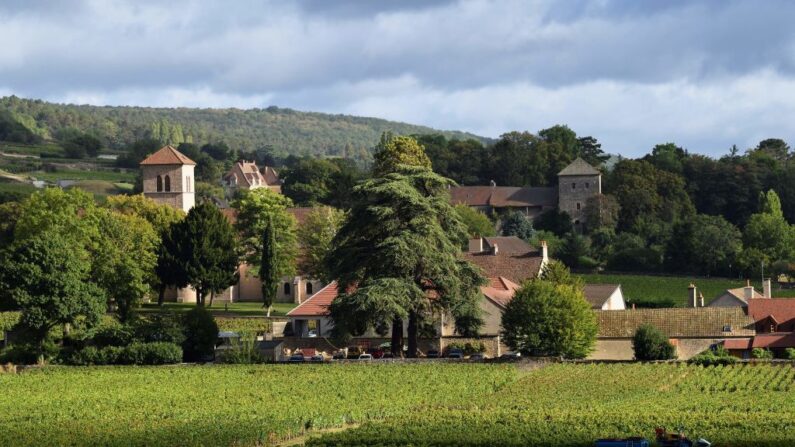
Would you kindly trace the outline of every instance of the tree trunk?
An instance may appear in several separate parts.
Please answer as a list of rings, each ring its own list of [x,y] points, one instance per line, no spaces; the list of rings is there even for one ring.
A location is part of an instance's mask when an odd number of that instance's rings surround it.
[[[391,346],[391,352],[394,358],[402,358],[403,354],[403,320],[399,318],[395,318],[392,323]]]
[[[204,307],[204,290],[199,288],[196,289],[197,296],[196,300],[197,306],[202,307]]]
[[[209,307],[212,307],[214,300],[215,291],[211,291],[210,298],[210,302]]]
[[[162,307],[164,303],[164,296],[166,288],[166,284],[162,284],[159,286],[158,305],[160,307]]]
[[[268,305],[267,308],[267,312],[266,316],[269,318],[271,315],[272,306],[270,305]]]
[[[417,336],[418,332],[417,317],[418,319],[416,312],[412,311],[409,315],[408,328],[408,347],[407,358],[417,358]]]

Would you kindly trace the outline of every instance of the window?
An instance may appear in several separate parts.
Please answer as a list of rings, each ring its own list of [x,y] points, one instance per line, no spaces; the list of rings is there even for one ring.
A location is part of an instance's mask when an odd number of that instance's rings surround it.
[[[186,182],[185,191],[187,192],[191,192],[191,189],[190,176],[186,176]]]
[[[725,324],[723,327],[723,332],[732,332],[732,326],[729,324]]]
[[[571,184],[572,190],[576,189],[576,183],[572,182],[574,183]]]
[[[576,203],[576,209],[579,210],[581,209],[581,205],[578,201],[578,203]]]
[[[170,193],[171,189],[170,179],[169,175],[166,175],[165,178],[165,191]]]
[[[590,183],[589,182],[585,182],[585,188],[588,189],[589,189],[590,185]]]
[[[283,286],[284,294],[286,295],[290,295],[291,293],[291,287],[290,283],[286,283],[288,282],[284,283],[284,288]]]
[[[311,282],[307,282],[305,287],[306,289],[306,293],[307,295],[311,295],[313,292],[313,286]]]
[[[156,183],[157,181],[157,187],[156,185],[157,192],[161,192],[163,189],[163,181],[161,176],[159,174],[157,177]]]

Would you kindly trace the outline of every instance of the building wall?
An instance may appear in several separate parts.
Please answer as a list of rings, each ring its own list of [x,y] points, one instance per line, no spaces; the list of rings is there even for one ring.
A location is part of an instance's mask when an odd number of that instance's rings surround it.
[[[187,212],[195,205],[195,187],[194,166],[190,165],[146,165],[141,167],[142,171],[143,185],[143,191],[145,196],[154,200],[158,203],[165,204]],[[159,175],[163,180],[163,191],[157,192],[157,178]],[[170,180],[170,192],[165,192],[165,178],[167,175]]]
[[[620,339],[598,339],[596,343],[594,352],[587,359],[602,360],[634,360],[634,352],[631,338],[622,338]],[[675,338],[669,340],[676,348],[677,358],[680,360],[687,360],[700,353],[710,348],[711,345],[715,344],[724,339],[714,338]]]
[[[624,310],[626,307],[626,305],[621,288],[619,286],[613,293],[605,303],[601,310]]]
[[[295,277],[282,277],[278,285],[277,290],[276,302],[287,302],[299,304],[321,289],[324,285],[320,280],[309,279],[301,276]],[[262,302],[261,282],[259,278],[254,276],[255,270],[249,264],[241,264],[239,268],[240,277],[237,287],[236,300],[247,302]],[[307,283],[311,284],[311,293],[307,293]],[[289,284],[289,293],[285,293],[285,284]]]
[[[569,214],[574,222],[584,223],[584,210],[587,199],[601,193],[601,176],[597,175],[591,175],[587,176],[560,176],[558,192],[559,196],[559,210],[564,211]],[[576,207],[579,203],[579,209]],[[575,185],[574,189],[571,185]]]

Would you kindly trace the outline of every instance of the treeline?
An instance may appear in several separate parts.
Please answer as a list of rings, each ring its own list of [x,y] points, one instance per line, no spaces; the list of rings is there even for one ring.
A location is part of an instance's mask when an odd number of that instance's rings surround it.
[[[95,136],[105,148],[122,149],[138,140],[152,138],[176,145],[185,142],[201,145],[221,141],[238,150],[249,152],[265,148],[281,157],[289,155],[338,156],[348,158],[362,158],[377,142],[382,132],[391,131],[400,134],[426,134],[439,132],[427,127],[389,121],[380,119],[296,111],[277,107],[245,110],[235,109],[152,108],[53,104],[39,100],[29,100],[12,96],[0,98],[0,139],[28,143],[44,140],[58,139],[59,134],[68,128]],[[459,132],[442,132],[447,137],[470,138],[476,136]]]

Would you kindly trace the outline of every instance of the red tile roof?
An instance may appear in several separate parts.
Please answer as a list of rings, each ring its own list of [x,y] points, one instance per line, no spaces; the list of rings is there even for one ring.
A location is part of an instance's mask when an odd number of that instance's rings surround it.
[[[338,293],[337,282],[331,282],[291,311],[287,313],[287,317],[318,317],[327,316],[329,311],[329,307],[331,303],[336,297]]]
[[[481,287],[481,290],[484,295],[500,307],[504,309],[512,299],[515,292],[520,286],[504,277],[493,277],[489,279],[489,285]]]
[[[757,322],[764,319],[769,316],[773,317],[778,324],[786,324],[795,318],[795,299],[781,298],[756,298],[748,301],[748,314]]]
[[[465,204],[469,206],[514,207],[557,207],[558,197],[556,187],[509,187],[487,186],[461,186],[450,188],[451,204]]]
[[[530,278],[538,276],[542,261],[541,253],[535,252],[523,254],[514,254],[499,252],[496,256],[487,252],[481,253],[465,253],[462,255],[464,259],[473,263],[482,269],[485,277],[504,277],[516,283],[521,283]]]
[[[141,165],[196,165],[196,163],[170,145],[167,145],[150,155],[139,164]]]
[[[752,344],[752,348],[788,348],[795,347],[795,333],[791,332],[787,332],[785,333],[757,334],[753,339]]]
[[[728,339],[723,341],[723,348],[730,350],[745,350],[753,348],[753,338],[739,338],[737,339]]]

